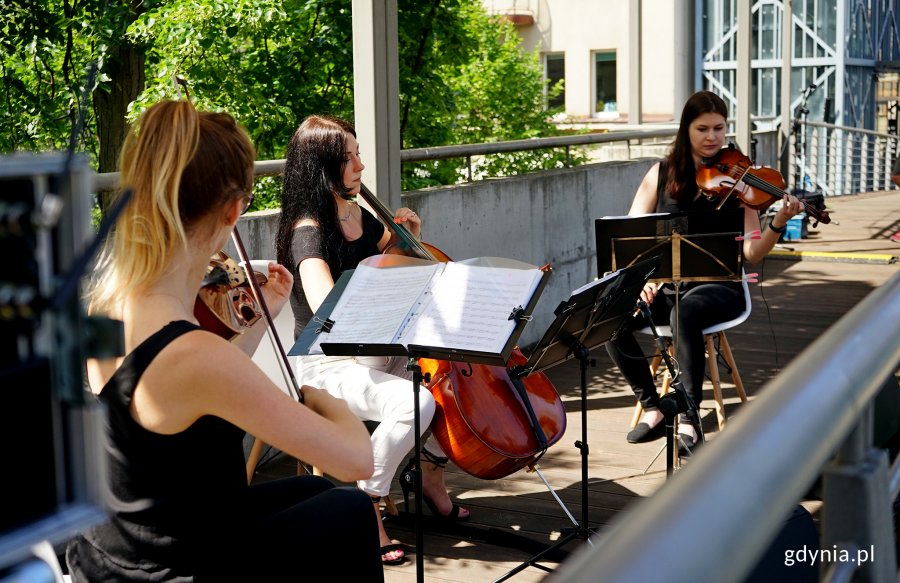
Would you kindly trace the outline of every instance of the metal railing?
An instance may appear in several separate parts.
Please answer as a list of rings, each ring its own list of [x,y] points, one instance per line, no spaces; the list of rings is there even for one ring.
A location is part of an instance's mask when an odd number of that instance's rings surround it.
[[[597,161],[622,160],[630,160],[635,153],[642,155],[644,146],[668,146],[668,141],[661,144],[656,140],[673,137],[677,132],[677,127],[651,130],[619,131],[600,133],[593,133],[477,144],[469,144],[402,150],[401,155],[401,162],[406,163],[455,158],[466,158],[467,180],[472,181],[475,175],[473,163],[473,158],[494,154],[565,147],[567,163],[570,158],[570,149],[574,147],[587,148],[589,157]],[[611,153],[608,148],[601,151],[591,151],[590,146],[603,145],[608,146],[615,143],[621,143],[623,147],[618,153]]]
[[[803,120],[800,132],[792,136],[790,173],[787,182],[795,187],[810,191],[819,189],[826,196],[885,190],[896,188],[891,179],[891,171],[900,147],[900,139],[897,135],[884,134],[873,131]]]
[[[622,154],[613,156],[607,154],[602,159],[632,159],[633,155],[642,155],[644,145],[668,147],[668,142],[661,143],[657,140],[673,137],[678,130],[674,128],[582,134],[476,144],[469,144],[401,150],[401,163],[407,163],[454,158],[465,158],[467,162],[468,178],[471,182],[474,175],[473,158],[494,154],[554,148],[565,148],[568,154],[570,148],[617,144],[622,145]],[[256,161],[255,172],[257,176],[272,176],[282,174],[285,159]],[[110,191],[116,188],[119,172],[96,174],[95,187],[98,192]]]
[[[893,163],[900,154],[900,138],[888,134],[809,121],[804,121],[799,134],[792,135],[790,155],[791,165],[786,181],[790,188],[821,189],[826,196],[882,190],[895,188],[890,178]],[[465,157],[468,181],[476,179],[478,158],[495,154],[565,147],[568,159],[570,148],[583,148],[593,161],[629,160],[639,157],[663,156],[678,128],[667,127],[657,129],[582,134],[476,144],[466,144],[401,150],[401,164]],[[758,143],[754,153],[758,164],[773,166],[778,164],[774,129],[753,133]],[[256,176],[272,176],[282,174],[284,159],[256,161],[255,168]],[[118,173],[96,174],[96,189],[100,192],[114,190],[118,180]]]
[[[629,583],[636,581],[715,582],[743,581],[783,525],[786,518],[830,461],[824,479],[822,549],[875,549],[871,560],[850,565],[832,564],[831,580],[847,567],[858,570],[859,581],[896,581],[895,547],[891,506],[899,478],[896,465],[889,474],[886,451],[872,447],[872,400],[900,365],[900,326],[884,324],[900,322],[900,273],[872,292],[764,387],[753,406],[732,420],[726,432],[651,497],[642,500],[618,518],[591,547],[585,546],[558,570],[554,580]]]

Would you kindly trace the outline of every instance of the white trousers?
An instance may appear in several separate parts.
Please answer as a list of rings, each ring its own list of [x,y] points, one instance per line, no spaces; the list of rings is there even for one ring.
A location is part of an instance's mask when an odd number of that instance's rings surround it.
[[[400,464],[415,445],[414,424],[414,398],[411,372],[406,370],[407,359],[403,357],[357,357],[301,356],[296,358],[297,379],[300,383],[322,388],[335,397],[346,401],[351,411],[362,420],[380,422],[371,436],[374,458],[374,474],[370,479],[357,482],[359,488],[372,496],[383,496],[389,494],[391,482]],[[431,422],[435,411],[435,401],[430,392],[423,387],[419,390],[420,430],[424,434]],[[429,439],[427,448],[431,454],[443,457],[443,451],[434,439]]]

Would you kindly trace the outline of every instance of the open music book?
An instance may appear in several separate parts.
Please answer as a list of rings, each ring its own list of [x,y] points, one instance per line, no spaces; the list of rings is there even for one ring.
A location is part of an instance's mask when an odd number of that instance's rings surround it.
[[[472,362],[505,363],[550,274],[533,266],[513,260],[497,258],[479,258],[457,262],[439,263],[399,256],[381,255],[363,260],[356,269],[344,273],[291,350],[290,354],[363,355],[410,355]]]

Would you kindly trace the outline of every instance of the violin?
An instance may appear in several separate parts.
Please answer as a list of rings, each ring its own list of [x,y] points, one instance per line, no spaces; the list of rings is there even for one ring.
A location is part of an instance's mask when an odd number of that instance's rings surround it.
[[[223,251],[219,251],[211,257],[208,268],[195,301],[194,314],[201,326],[229,341],[256,323],[262,316],[262,310],[252,292],[247,275],[230,256]],[[263,286],[267,280],[267,275],[253,271],[258,283]]]
[[[767,167],[754,167],[750,159],[731,143],[728,148],[722,149],[715,157],[703,160],[696,173],[696,181],[701,193],[710,199],[721,198],[718,208],[733,194],[747,206],[758,211],[767,208],[787,194],[784,189],[785,183],[783,177],[777,170]],[[814,221],[814,227],[821,223],[829,224],[831,220],[828,212],[817,209],[801,200],[804,210]]]
[[[463,471],[484,479],[501,479],[524,467],[532,465],[563,435],[566,425],[565,409],[558,392],[543,371],[514,379],[508,369],[528,362],[517,346],[513,351],[506,367],[421,358],[418,363],[426,379],[424,383],[435,399],[436,409],[430,428],[445,454]],[[394,223],[392,214],[363,184],[360,195],[392,231],[392,236],[383,252],[445,262],[452,259],[435,247],[417,240],[404,226]]]

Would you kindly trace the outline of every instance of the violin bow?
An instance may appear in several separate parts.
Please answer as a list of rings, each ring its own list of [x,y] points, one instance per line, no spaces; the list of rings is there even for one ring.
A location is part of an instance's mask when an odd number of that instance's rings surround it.
[[[303,404],[303,397],[298,383],[291,367],[277,331],[272,317],[262,293],[259,283],[254,275],[251,263],[237,228],[236,226],[232,232],[232,239],[244,264],[250,286],[256,298],[262,309],[267,325],[267,333],[281,359],[282,373],[294,397]]]

